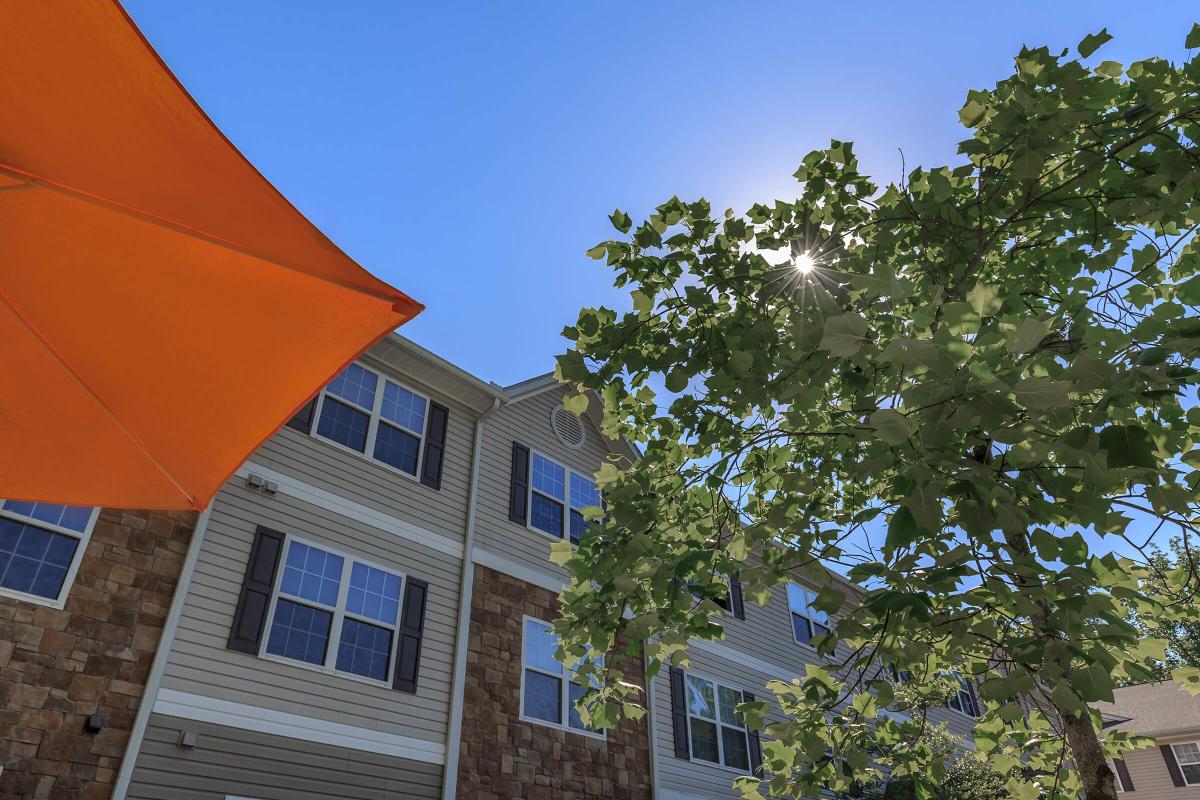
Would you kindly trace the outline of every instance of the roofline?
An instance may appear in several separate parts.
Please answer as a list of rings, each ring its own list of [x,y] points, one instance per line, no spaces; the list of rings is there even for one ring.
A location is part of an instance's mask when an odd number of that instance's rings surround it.
[[[455,377],[467,383],[487,395],[503,402],[509,399],[505,389],[493,382],[487,381],[464,369],[420,345],[411,339],[397,332],[392,332],[388,338],[397,344],[420,358],[449,373]]]
[[[561,385],[555,376],[555,372],[552,371],[503,387],[502,392],[512,401],[519,401],[536,395]]]

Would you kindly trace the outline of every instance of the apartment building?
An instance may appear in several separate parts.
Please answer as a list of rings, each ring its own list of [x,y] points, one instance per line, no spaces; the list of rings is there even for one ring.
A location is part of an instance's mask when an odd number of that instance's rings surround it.
[[[648,717],[604,732],[586,730],[571,704],[583,689],[554,658],[555,640],[549,629],[566,573],[547,559],[553,543],[578,536],[585,524],[580,510],[600,501],[591,475],[605,459],[637,459],[634,447],[601,436],[597,404],[579,418],[562,408],[565,391],[549,374],[504,388],[472,376],[395,334],[353,363],[239,469],[198,520],[104,511],[0,507],[1,525],[41,525],[87,544],[77,576],[65,572],[54,597],[0,587],[0,623],[16,646],[0,652],[0,675],[20,674],[6,704],[4,761],[0,797],[177,798],[184,800],[282,800],[286,798],[519,798],[712,800],[735,797],[730,781],[758,765],[762,746],[731,710],[742,700],[767,698],[766,682],[795,677],[819,658],[808,642],[831,621],[811,607],[814,587],[799,582],[776,591],[765,608],[744,601],[735,583],[725,613],[726,640],[693,645],[686,669],[663,670],[647,688]],[[136,669],[91,659],[86,640],[97,603],[111,605]],[[941,716],[953,730],[969,734],[978,703],[968,689]],[[628,681],[644,683],[644,660],[630,657],[622,665]],[[95,701],[86,700],[90,676],[111,674]],[[104,647],[121,649],[115,628],[93,632]],[[152,598],[131,595],[123,580],[156,592]],[[106,719],[98,732],[88,732],[96,712]],[[136,599],[139,617],[121,614]],[[162,538],[147,544],[143,528]],[[101,647],[95,659],[117,657]]]
[[[1130,751],[1114,761],[1118,792],[1127,795],[1132,800],[1200,800],[1200,698],[1190,694],[1175,682],[1166,681],[1119,688],[1114,691],[1115,703],[1095,703],[1104,720],[1104,727],[1156,738],[1157,747]]]

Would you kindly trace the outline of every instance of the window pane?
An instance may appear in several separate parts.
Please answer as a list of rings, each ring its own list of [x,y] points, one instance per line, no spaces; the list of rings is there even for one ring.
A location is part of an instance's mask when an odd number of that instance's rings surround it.
[[[580,509],[593,506],[601,507],[601,497],[593,481],[572,472],[570,477],[571,503],[572,508]]]
[[[793,627],[796,640],[802,643],[808,644],[812,638],[812,631],[808,619],[793,612],[792,617]]]
[[[351,364],[328,385],[327,392],[336,395],[369,411],[373,409],[377,380],[377,376],[373,373],[357,364]]]
[[[561,679],[525,669],[524,700],[523,714],[528,717],[561,725]]]
[[[563,534],[563,505],[534,491],[532,496],[530,522],[531,526],[557,537],[561,538]]]
[[[581,698],[585,695],[586,691],[585,687],[575,682],[570,682],[568,688],[569,693],[568,720],[570,727],[582,730],[590,730],[583,723],[575,704]]]
[[[590,522],[586,521],[581,513],[575,510],[570,510],[570,534],[571,542],[575,544],[579,543],[583,535],[590,526]]]
[[[332,616],[329,612],[279,598],[277,604],[267,646],[268,653],[314,664],[324,664]]]
[[[342,625],[336,667],[340,670],[383,681],[387,679],[392,643],[392,632],[388,630],[351,619],[345,618]]]
[[[425,399],[389,381],[385,381],[380,413],[382,417],[398,424],[418,434],[422,434],[424,430],[424,420],[426,409],[426,403]]]
[[[73,537],[53,532],[0,517],[0,586],[13,590],[57,600],[62,589],[64,580],[78,545],[78,540]]]
[[[91,517],[93,511],[92,507],[70,506],[46,503],[24,502],[8,500],[3,502],[4,510],[30,518],[80,532],[84,532]]]
[[[551,632],[551,628],[549,624],[534,620],[526,620],[524,632],[524,661],[525,665],[556,674],[562,675],[562,666],[555,657],[558,644],[558,637]]]
[[[689,713],[712,719],[716,719],[716,714],[712,683],[687,673],[687,693]]]
[[[397,621],[401,584],[401,577],[354,561],[351,568],[351,573],[346,610],[351,613],[371,618],[390,625],[395,625]]]
[[[1200,743],[1185,743],[1173,745],[1177,759],[1181,763],[1200,763]]]
[[[342,557],[293,540],[290,544],[280,587],[281,591],[294,596],[332,607],[336,607],[344,561]]]
[[[813,596],[811,592],[800,586],[790,582],[787,586],[787,594],[790,608],[793,613],[810,616],[810,603]]]
[[[322,436],[359,452],[365,452],[370,416],[328,396],[323,403],[317,427],[317,433]]]
[[[1181,770],[1185,779],[1185,782],[1190,785],[1200,784],[1200,765],[1181,765]]]
[[[749,761],[746,731],[738,729],[722,726],[721,732],[725,766],[749,771]]]
[[[533,457],[532,480],[532,485],[535,490],[560,501],[565,501],[565,483],[564,468],[535,453]]]
[[[693,758],[714,763],[720,763],[717,739],[717,727],[715,723],[709,722],[692,717],[689,720],[691,735],[691,749]]]
[[[742,696],[741,692],[721,686],[718,689],[719,710],[721,722],[734,725],[743,725],[739,716],[734,710],[742,701]]]
[[[373,457],[411,475],[416,475],[420,442],[416,436],[385,423],[379,423],[377,430]]]

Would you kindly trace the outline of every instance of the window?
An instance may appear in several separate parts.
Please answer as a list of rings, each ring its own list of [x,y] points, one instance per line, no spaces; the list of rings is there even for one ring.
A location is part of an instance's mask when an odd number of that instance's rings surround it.
[[[1200,785],[1200,741],[1178,744],[1171,744],[1172,749],[1185,781],[1188,786]]]
[[[1115,759],[1106,759],[1107,764],[1112,771],[1114,776],[1114,781],[1116,793],[1124,793],[1125,789],[1124,784],[1117,769]]]
[[[393,664],[403,576],[289,537],[264,648],[265,654],[302,662],[329,671],[347,673],[382,682],[388,682]]]
[[[100,509],[44,503],[0,500],[0,592],[17,598],[60,607],[64,604]]]
[[[959,676],[955,675],[951,677],[957,681],[959,687],[956,693],[951,696],[947,704],[949,708],[956,710],[973,717],[981,716],[979,705],[973,684]]]
[[[349,449],[365,454],[371,454],[373,458],[411,476],[417,476],[429,400],[354,362],[350,365],[329,384],[320,395],[315,434]]]
[[[802,644],[809,644],[814,636],[829,632],[829,620],[827,614],[814,608],[815,594],[806,588],[794,583],[788,583],[787,588],[787,593],[792,620],[795,641]]]
[[[586,688],[573,672],[568,676],[564,676],[564,667],[557,659],[558,639],[549,623],[526,617],[524,623],[523,650],[522,717],[561,728],[598,735],[584,725],[574,704],[586,693]],[[564,692],[564,677],[567,678]]]
[[[589,524],[582,513],[584,508],[601,506],[601,496],[592,479],[573,471],[537,452],[532,452],[530,490],[530,526],[557,538],[563,538],[564,531],[569,532],[570,540],[577,545]]]
[[[742,692],[687,672],[686,685],[690,750],[691,758],[747,772],[750,768],[748,738],[744,723],[734,708],[744,701]]]

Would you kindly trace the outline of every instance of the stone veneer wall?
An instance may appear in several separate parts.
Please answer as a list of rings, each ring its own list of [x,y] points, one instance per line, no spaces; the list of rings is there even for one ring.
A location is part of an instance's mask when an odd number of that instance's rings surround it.
[[[625,720],[603,740],[520,720],[520,687],[523,673],[522,648],[523,614],[549,621],[557,615],[558,602],[554,593],[476,564],[464,699],[462,744],[457,795],[460,800],[482,800],[486,798],[523,798],[527,800],[646,800],[652,796],[647,723]],[[625,656],[621,665],[627,681],[644,685],[643,661]]]
[[[43,798],[50,800],[99,800],[109,798],[197,519],[197,513],[105,510],[99,516],[63,611],[0,596],[0,785],[0,800]],[[104,728],[95,734],[84,732],[85,720],[94,713],[104,718]]]

